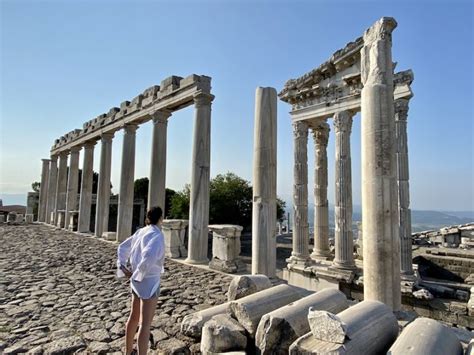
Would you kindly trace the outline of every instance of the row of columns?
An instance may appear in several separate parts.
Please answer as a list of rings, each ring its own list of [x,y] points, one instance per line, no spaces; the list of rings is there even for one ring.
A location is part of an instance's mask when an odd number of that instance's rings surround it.
[[[84,147],[84,153],[79,203],[78,232],[90,232],[90,224],[92,197],[94,148],[96,141],[91,141],[52,156],[48,159],[43,159],[38,217],[38,221],[66,228],[69,227],[70,215],[77,207],[79,163],[79,151]],[[190,211],[190,232],[188,250],[188,263],[207,263],[207,249],[209,209],[210,151],[211,105],[214,95],[199,92],[194,97],[195,109],[192,166]],[[125,124],[123,128],[124,136],[123,140],[116,239],[122,241],[131,235],[132,229],[136,134],[137,124]],[[172,112],[168,110],[161,110],[151,114],[153,125],[152,148],[150,164],[150,178],[148,200],[148,207],[159,206],[164,210],[166,189],[166,162],[167,122]],[[108,225],[111,185],[111,170],[113,131],[101,134],[101,147],[94,236],[101,237],[108,229]],[[58,211],[64,211],[64,225],[58,225]],[[59,169],[57,164],[59,156]]]
[[[330,128],[326,120],[320,120],[310,125],[305,121],[297,121],[293,123],[294,137],[294,184],[293,195],[294,201],[293,250],[289,262],[306,265],[311,260],[325,260],[330,256],[329,243],[329,226],[327,193],[328,178],[327,148]],[[352,186],[350,138],[354,113],[349,111],[340,111],[334,115],[335,147],[335,255],[332,266],[343,269],[354,269],[352,218],[353,211],[352,204]],[[395,102],[395,114],[397,146],[399,209],[399,221],[401,248],[401,271],[403,275],[413,275],[411,243],[411,227],[409,203],[407,135],[407,125],[408,99],[400,99]],[[314,172],[314,247],[310,256],[309,251],[308,196],[308,174],[307,151],[308,132],[311,127],[314,141],[314,159],[315,163]]]

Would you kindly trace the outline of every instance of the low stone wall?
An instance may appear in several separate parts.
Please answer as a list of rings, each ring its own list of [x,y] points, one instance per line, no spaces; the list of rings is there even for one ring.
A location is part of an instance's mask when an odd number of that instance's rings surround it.
[[[427,250],[426,253],[416,257],[413,261],[419,265],[420,273],[429,277],[434,277],[436,278],[450,280],[463,283],[470,275],[474,273],[474,254],[471,255],[454,253],[447,251],[432,250]]]

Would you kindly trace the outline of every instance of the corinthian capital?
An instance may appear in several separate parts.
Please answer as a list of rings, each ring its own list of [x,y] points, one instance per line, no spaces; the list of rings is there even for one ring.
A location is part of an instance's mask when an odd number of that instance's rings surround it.
[[[407,120],[408,113],[409,107],[409,100],[407,99],[399,99],[395,100],[394,105],[395,119],[396,121]]]
[[[214,98],[214,95],[207,93],[201,92],[197,92],[199,93],[194,94],[193,98],[194,98],[195,107],[199,107],[206,106],[210,105]]]
[[[313,125],[312,129],[314,144],[316,145],[320,145],[327,146],[328,144],[329,135],[330,131],[330,127],[328,123],[326,122],[320,122],[315,125]]]
[[[154,124],[159,123],[167,123],[168,118],[171,116],[171,111],[166,109],[162,109],[162,110],[155,111],[155,112],[151,114],[152,119]]]
[[[294,122],[293,123],[293,128],[294,138],[303,138],[307,139],[308,135],[308,123],[304,121],[296,121]]]
[[[346,132],[350,134],[351,133],[352,123],[352,115],[353,114],[348,111],[339,111],[341,112],[337,112],[334,116],[334,123],[335,133]]]

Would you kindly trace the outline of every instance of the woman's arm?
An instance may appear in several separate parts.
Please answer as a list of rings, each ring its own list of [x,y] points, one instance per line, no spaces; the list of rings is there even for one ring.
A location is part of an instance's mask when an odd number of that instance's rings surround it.
[[[137,235],[138,231],[137,232],[128,238],[119,245],[117,251],[117,275],[118,277],[122,277],[126,276],[124,272],[122,271],[122,267],[125,267],[130,256],[131,249],[132,243],[133,238]]]
[[[156,236],[150,240],[142,251],[142,256],[141,260],[131,278],[136,281],[141,282],[146,275],[148,270],[150,266],[156,264],[159,259],[164,253],[164,249],[165,248],[161,247],[160,239],[162,239],[162,236]]]

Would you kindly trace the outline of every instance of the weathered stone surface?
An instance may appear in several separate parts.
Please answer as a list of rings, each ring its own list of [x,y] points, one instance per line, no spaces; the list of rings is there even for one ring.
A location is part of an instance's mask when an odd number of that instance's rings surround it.
[[[308,321],[313,335],[316,339],[323,340],[339,344],[343,344],[345,340],[347,331],[347,325],[336,315],[326,311],[318,310],[313,310],[311,307],[308,312]]]
[[[290,347],[290,354],[324,354],[328,353],[333,354],[377,354],[385,352],[395,340],[398,334],[398,323],[390,308],[386,305],[377,301],[363,301],[331,318],[328,322],[317,323],[312,324],[312,332],[305,335],[296,340]],[[315,328],[325,328],[329,324],[334,331],[316,330]],[[340,340],[342,335],[346,338],[341,345]],[[324,339],[319,339],[314,336],[315,329],[318,337]]]
[[[228,314],[222,314],[214,316],[211,320],[206,322],[202,330],[201,347],[201,352],[205,353],[212,352],[222,352],[232,350],[245,350],[247,343],[247,339],[244,328],[234,319]]]
[[[286,305],[312,293],[312,292],[301,289],[297,287],[282,284],[256,293],[231,302],[230,306],[232,314],[247,331],[254,337],[259,323],[262,316],[276,309]]]
[[[111,353],[120,352],[123,346],[125,325],[130,309],[130,284],[115,278],[116,245],[38,224],[10,226],[5,224],[0,227],[0,243],[9,253],[0,253],[0,339],[0,354],[5,348],[23,349],[25,353],[41,346],[44,353],[74,351],[92,354],[106,352]],[[161,291],[151,331],[155,341],[177,353],[187,353],[194,340],[180,333],[180,324],[184,317],[194,312],[226,301],[228,286],[232,278],[223,274],[191,267],[167,259],[161,282]],[[27,244],[24,238],[25,234],[29,236]],[[184,346],[186,350],[178,350]]]
[[[249,295],[263,290],[272,287],[272,284],[269,278],[265,275],[243,275],[234,277],[230,284],[228,291],[228,301],[236,300]]]
[[[243,227],[236,225],[209,225],[208,228],[213,233],[212,252],[213,257],[208,267],[228,273],[237,273],[239,266],[239,257],[241,249],[240,237]]]
[[[272,354],[276,353],[281,354],[287,353],[291,344],[299,337],[310,331],[310,325],[308,321],[308,309],[313,309],[326,310],[334,313],[338,313],[348,307],[348,302],[345,295],[341,292],[335,289],[326,289],[303,298],[286,306],[277,309],[263,316],[259,323],[255,338],[256,345],[262,354]]]
[[[193,314],[187,315],[183,320],[181,324],[181,332],[186,335],[196,338],[200,337],[202,333],[202,329],[205,323],[213,317],[220,314],[230,313],[230,302],[228,302],[223,304],[200,311]]]
[[[418,318],[406,327],[389,350],[387,354],[394,355],[404,355],[408,353],[419,354],[442,355],[459,355],[464,353],[460,342],[453,331],[436,321],[428,318]]]
[[[188,227],[188,220],[171,219],[169,220],[164,220],[162,226],[162,230],[165,242],[165,256],[173,258],[186,257],[187,255],[187,250],[184,243],[184,241],[187,225]]]

